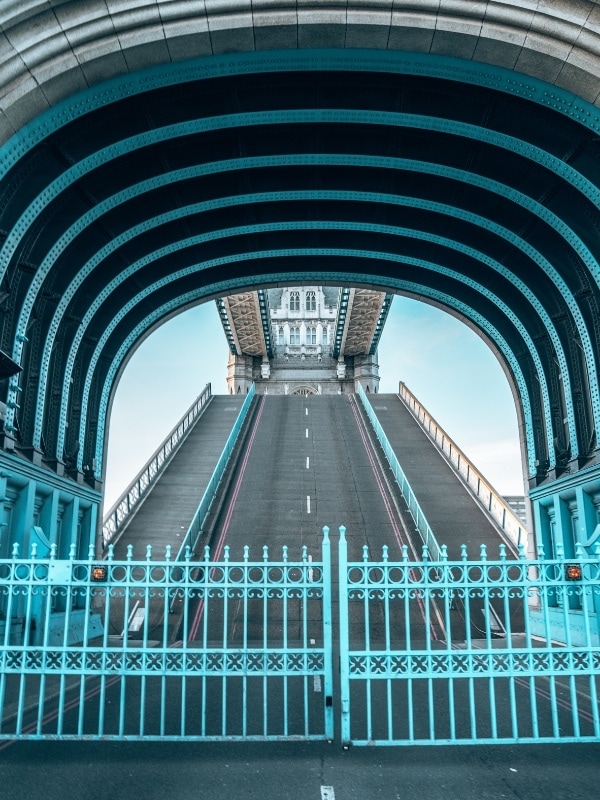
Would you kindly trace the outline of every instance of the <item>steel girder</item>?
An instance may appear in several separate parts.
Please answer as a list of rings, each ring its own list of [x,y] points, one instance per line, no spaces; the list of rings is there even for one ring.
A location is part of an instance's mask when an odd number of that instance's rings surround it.
[[[580,99],[530,78],[449,58],[319,50],[211,58],[141,72],[74,96],[30,123],[3,147],[0,187],[0,306],[3,316],[0,347],[23,367],[22,378],[4,379],[2,396],[7,402],[4,448],[16,447],[62,472],[66,464],[93,483],[102,476],[106,422],[115,381],[133,348],[166,317],[207,298],[295,280],[409,293],[443,306],[469,322],[498,352],[518,394],[528,453],[529,475],[533,483],[594,463],[598,458],[600,323],[600,212],[599,113]]]

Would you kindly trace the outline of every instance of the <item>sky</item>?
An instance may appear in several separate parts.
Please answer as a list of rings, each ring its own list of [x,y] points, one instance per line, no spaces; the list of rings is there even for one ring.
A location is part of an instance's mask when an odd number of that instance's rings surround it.
[[[500,494],[523,495],[524,491],[515,404],[507,379],[498,361],[482,339],[463,323],[445,312],[421,302],[397,296],[393,302],[379,345],[380,393],[397,392],[399,381],[403,381]],[[226,369],[228,349],[214,301],[210,301],[170,320],[145,340],[135,352],[126,367],[117,388],[110,419],[106,482],[105,511],[109,509],[209,382],[214,394],[226,394]]]

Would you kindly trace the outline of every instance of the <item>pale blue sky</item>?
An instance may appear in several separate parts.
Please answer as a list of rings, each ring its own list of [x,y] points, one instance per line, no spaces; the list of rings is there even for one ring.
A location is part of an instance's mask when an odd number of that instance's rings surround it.
[[[397,392],[400,379],[405,383],[498,491],[504,494],[524,494],[515,405],[511,391],[500,364],[484,342],[464,324],[440,310],[407,298],[395,297],[379,347],[381,392]],[[110,419],[105,511],[110,507],[209,381],[215,394],[226,393],[227,347],[214,302],[210,301],[169,321],[144,341],[128,363],[118,387]]]

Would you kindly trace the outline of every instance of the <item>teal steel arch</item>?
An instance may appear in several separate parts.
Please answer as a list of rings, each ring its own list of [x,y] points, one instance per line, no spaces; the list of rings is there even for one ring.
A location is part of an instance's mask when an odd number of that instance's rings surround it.
[[[510,136],[470,124],[456,121],[395,112],[325,109],[301,109],[293,111],[275,111],[246,114],[235,114],[195,120],[168,126],[134,136],[106,147],[85,158],[64,172],[39,194],[16,222],[0,249],[0,282],[20,242],[32,224],[48,205],[72,184],[94,169],[130,152],[153,144],[196,133],[254,126],[317,122],[321,123],[386,125],[392,127],[407,127],[459,136],[506,149],[546,168],[573,186],[596,206],[600,208],[600,190],[568,164],[535,146]],[[83,229],[85,222],[80,222],[81,227],[73,226],[47,255],[54,260],[69,242]],[[600,281],[600,270],[592,258],[588,265],[596,280]],[[159,177],[148,182],[154,188],[161,185]],[[120,201],[110,199],[104,203],[104,208],[112,208],[111,203]],[[210,164],[206,172],[197,174],[210,174]],[[44,278],[36,276],[36,284]]]
[[[80,440],[84,440],[86,425],[86,408],[95,368],[104,347],[114,330],[130,310],[136,306],[146,294],[153,292],[173,280],[212,267],[235,261],[245,261],[263,258],[288,257],[301,255],[309,258],[322,255],[366,258],[416,264],[430,270],[441,271],[456,280],[471,286],[479,292],[483,290],[482,286],[458,273],[427,261],[404,257],[390,253],[327,248],[323,250],[318,248],[277,251],[254,252],[218,259],[201,264],[195,264],[157,282],[133,298],[121,309],[116,313],[99,340],[89,361],[84,384],[82,408],[79,435]],[[551,419],[548,387],[545,383],[543,367],[534,344],[518,317],[501,301],[487,289],[486,294],[493,303],[499,307],[521,333],[537,369],[540,380],[545,415],[547,420]],[[65,428],[68,399],[68,387],[70,383],[72,364],[74,360],[74,347],[69,356],[69,366],[66,370],[61,408],[61,430]],[[105,421],[98,419],[99,432],[96,447],[103,447],[103,432]],[[552,453],[553,432],[548,421],[546,426],[548,438],[549,452]],[[78,467],[82,469],[85,453],[80,451]],[[96,450],[96,464],[102,464],[102,453]],[[533,446],[533,431],[531,430],[527,440],[529,445]],[[348,277],[338,274],[337,280],[344,280]],[[446,305],[454,307],[453,303],[446,300]],[[395,282],[390,279],[389,284],[392,288]],[[277,280],[287,280],[282,275]],[[374,281],[371,275],[368,282]],[[214,294],[213,290],[205,292]]]
[[[105,210],[160,185],[200,174],[267,165],[326,163],[327,164],[359,164],[359,157],[331,154],[250,158],[206,164],[167,174],[135,186],[95,206],[66,232],[37,270],[35,283],[30,288],[17,325],[17,334],[25,337],[36,294],[53,266],[58,253],[63,251],[82,228],[99,218]],[[553,213],[522,193],[490,179],[449,167],[406,159],[375,157],[365,157],[362,166],[383,167],[435,174],[477,186],[505,197],[531,211],[557,230],[569,244],[574,245],[577,253],[588,266],[596,261],[580,239]],[[61,297],[47,335],[41,367],[33,446],[39,446],[43,413],[43,400],[50,357],[61,318],[74,294],[85,278],[106,257],[132,238],[162,224],[204,210],[208,205],[196,204],[190,207],[183,207],[149,219],[116,237],[81,267],[75,279]],[[593,348],[575,299],[556,269],[547,261],[546,271],[563,295],[577,326],[588,365],[588,376],[596,425],[600,430],[600,397]],[[546,323],[560,362],[562,374],[568,376],[568,370],[554,326],[549,324],[549,316],[545,315]],[[518,280],[521,290],[536,308],[542,308],[533,293]],[[214,231],[195,238],[194,243],[208,241],[224,234]],[[16,338],[12,357],[18,361],[22,352],[23,340]],[[569,417],[571,441],[573,442],[574,420],[571,408]],[[419,238],[419,232],[402,229],[404,234]],[[152,257],[158,257],[169,251],[168,247]],[[254,230],[269,230],[274,228],[260,226]],[[106,290],[93,302],[96,307],[99,298],[105,295]],[[375,226],[365,229],[383,232]],[[508,275],[507,270],[497,269],[501,274]],[[189,243],[183,242],[176,246],[185,247]],[[235,235],[240,231],[232,230],[231,235]]]
[[[189,63],[185,76],[178,66],[161,67],[138,76],[129,76],[126,80],[116,79],[110,85],[88,90],[73,101],[67,101],[29,126],[19,138],[9,143],[14,150],[4,149],[2,167],[9,170],[10,160],[19,149],[24,153],[55,131],[94,108],[99,109],[121,98],[134,96],[169,83],[198,80],[198,76],[242,74],[255,74],[282,69],[335,70],[344,68],[417,74],[464,81],[504,92],[556,110],[590,130],[598,131],[598,112],[562,90],[549,90],[547,85],[528,78],[521,82],[495,68],[481,71],[478,64],[475,76],[471,65],[456,60],[444,58],[422,63],[420,59],[404,55],[398,60],[397,54],[361,53],[350,62],[348,52],[341,55],[338,50],[313,53],[285,53],[275,62],[271,54],[258,56],[245,54],[208,63]],[[600,207],[600,194],[594,184],[566,161],[529,141],[464,121],[414,114],[399,114],[387,111],[360,111],[352,108],[332,109],[308,108],[274,112],[261,110],[242,114],[217,115],[207,120],[196,120],[164,126],[129,138],[125,138],[80,160],[41,192],[23,212],[9,232],[2,253],[4,265],[14,267],[14,257],[24,239],[51,204],[80,178],[117,157],[158,141],[170,141],[176,136],[199,130],[203,124],[205,130],[239,130],[243,127],[311,122],[347,125],[352,123],[417,128],[486,143],[528,159],[561,179],[596,206]],[[513,283],[544,323],[549,342],[554,349],[565,388],[565,415],[574,452],[579,453],[573,395],[569,385],[569,363],[579,379],[573,355],[567,360],[566,331],[575,328],[580,335],[585,362],[582,372],[589,382],[592,413],[597,429],[600,412],[596,350],[583,317],[589,310],[582,293],[569,285],[549,259],[517,233],[486,218],[486,214],[474,215],[469,219],[456,208],[451,214],[443,209],[446,204],[414,199],[412,206],[407,200],[404,206],[441,213],[474,224],[503,238],[534,262],[554,284],[550,292],[557,290],[570,315],[559,336],[559,326],[547,323],[558,312],[546,308],[544,299],[527,290],[527,278],[519,279],[515,273]],[[522,207],[556,231],[581,262],[586,279],[598,285],[600,271],[592,252],[577,233],[555,213],[525,192],[491,179],[445,164],[432,164],[426,161],[365,155],[319,154],[288,155],[237,159],[188,168],[187,175],[214,174],[228,170],[262,168],[272,165],[309,164],[401,169],[445,178],[456,183],[482,188]],[[99,219],[104,211],[116,208],[118,203],[184,178],[185,169],[139,183],[109,197],[58,235],[31,280],[24,272],[22,287],[29,285],[15,332],[13,353],[20,360],[32,310],[38,299],[43,308],[45,301],[40,296],[45,278],[49,275],[68,246]],[[82,273],[74,276],[66,292],[60,299],[49,328],[45,325],[41,348],[37,339],[25,356],[39,367],[44,380],[39,382],[34,405],[33,446],[41,445],[44,425],[43,386],[47,385],[51,354],[68,302],[84,279]],[[497,260],[465,244],[463,251],[506,277],[511,275]],[[136,227],[138,231],[155,230],[158,217],[151,217]],[[527,328],[514,313],[510,318],[522,334]],[[107,249],[101,257],[98,250],[87,263],[99,263],[109,254]],[[80,310],[87,322],[95,315],[91,306]],[[551,455],[553,451],[550,440],[551,428],[546,428],[546,439]],[[115,251],[125,240],[117,236],[112,247]],[[550,421],[549,404],[544,402],[544,416]],[[257,203],[259,193],[249,194],[245,198]],[[369,231],[367,222],[363,227],[356,225],[348,229]],[[107,288],[97,287],[97,297],[105,296]],[[357,199],[361,192],[347,192],[348,199]],[[319,192],[307,192],[307,199],[318,199]],[[422,231],[411,229],[410,235],[416,240]],[[331,192],[329,196],[342,200],[342,193]],[[16,396],[10,393],[8,400],[12,406],[16,401]],[[253,230],[276,230],[272,225]],[[288,192],[288,200],[301,195]],[[240,194],[232,204],[243,202]],[[7,423],[14,414],[9,407]],[[539,359],[535,367],[539,371],[542,365]],[[383,233],[376,225],[371,231]],[[274,199],[275,192],[264,194]],[[371,193],[371,199],[383,194]],[[176,247],[187,246],[183,240]],[[369,193],[362,192],[363,201]],[[558,397],[554,386],[554,400]],[[436,243],[443,244],[441,236]]]
[[[239,287],[236,281],[227,281],[198,289],[159,307],[135,327],[124,341],[112,362],[102,392],[100,404],[99,427],[95,456],[97,464],[102,464],[106,422],[110,401],[118,375],[135,344],[153,327],[171,314],[181,310],[183,306],[199,303],[208,295],[234,293]],[[453,308],[477,327],[496,345],[509,366],[518,389],[521,400],[525,434],[527,439],[528,468],[530,474],[535,474],[535,449],[532,436],[533,426],[529,394],[519,361],[504,338],[487,319],[462,301],[455,301]],[[426,285],[403,280],[381,279],[381,285],[407,295],[430,298],[443,306],[447,306],[447,296]],[[275,273],[264,277],[266,283],[278,283],[282,281],[313,280],[335,282],[341,279],[339,273],[332,272],[304,273]],[[372,283],[373,275],[352,276],[366,284]],[[80,469],[84,464],[80,458]]]
[[[566,286],[549,262],[526,243],[510,231],[478,215],[458,209],[450,205],[391,195],[355,192],[329,192],[320,190],[311,192],[295,192],[263,193],[258,196],[239,196],[224,199],[227,204],[236,204],[246,202],[266,202],[275,199],[279,201],[295,199],[342,199],[380,202],[413,207],[424,208],[458,218],[492,231],[523,251],[548,274],[554,275],[568,298],[570,294]],[[573,450],[577,449],[577,438],[573,411],[570,394],[566,394],[568,426]],[[590,368],[590,384],[596,388],[595,405],[596,419],[600,418],[596,379]],[[222,200],[198,204],[196,211],[207,208],[215,208]],[[148,263],[153,258],[157,258],[169,252],[169,248],[162,248],[142,263]],[[558,349],[557,354],[565,368],[565,378],[568,386],[568,371]],[[170,249],[175,250],[185,247],[185,242],[179,242]],[[61,421],[66,421],[66,410],[62,402]],[[544,411],[550,419],[549,405]],[[137,268],[135,264],[128,268],[133,272]],[[49,359],[49,352],[46,348],[46,364]],[[109,247],[117,245],[115,240]],[[487,294],[484,286],[482,294]],[[6,414],[12,413],[10,408]],[[57,451],[61,452],[60,445]],[[576,304],[572,301],[573,308]]]

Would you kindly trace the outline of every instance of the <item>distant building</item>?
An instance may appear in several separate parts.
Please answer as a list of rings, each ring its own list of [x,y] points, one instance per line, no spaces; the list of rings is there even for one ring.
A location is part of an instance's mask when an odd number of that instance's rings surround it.
[[[359,382],[368,393],[377,393],[379,386],[379,368],[377,356],[377,346],[391,299],[390,295],[366,289],[345,289],[317,286],[295,286],[247,293],[217,300],[217,304],[230,347],[227,380],[228,393],[246,393],[253,381],[258,393],[281,394],[334,394],[354,392]]]

